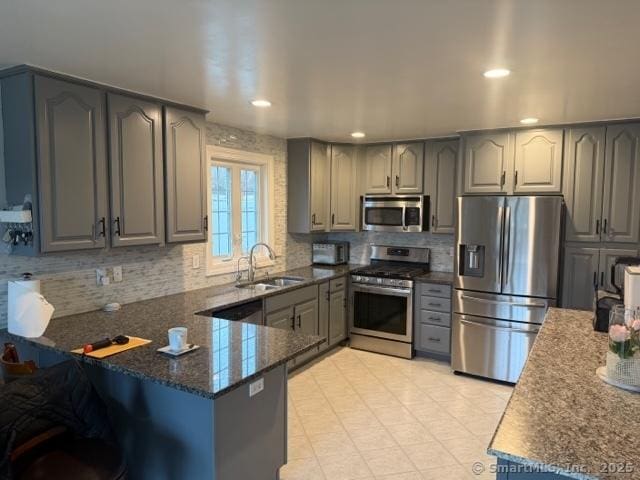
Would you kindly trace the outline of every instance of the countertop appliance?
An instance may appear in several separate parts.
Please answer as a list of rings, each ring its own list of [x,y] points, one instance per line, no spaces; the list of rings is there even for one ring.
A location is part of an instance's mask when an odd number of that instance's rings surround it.
[[[555,306],[558,296],[558,283],[563,207],[563,198],[559,196],[470,196],[457,198],[456,258],[454,268],[454,281],[452,335],[452,369],[456,371],[513,383],[517,381],[549,305]]]
[[[594,294],[596,297],[596,311],[594,317],[594,330],[607,333],[609,325],[609,318],[611,310],[617,305],[621,305],[625,303],[625,282],[626,278],[625,273],[626,268],[630,266],[640,266],[640,257],[618,257],[611,267],[610,274],[610,283],[613,288],[611,293],[617,294],[617,296],[608,295],[604,296],[600,296],[597,286],[597,279],[594,277]]]
[[[249,303],[243,304],[213,313],[210,315],[214,318],[225,319],[225,320],[238,321],[259,325],[263,325],[262,299]]]
[[[430,249],[426,248],[370,245],[370,265],[352,272],[351,277],[352,317],[350,323],[350,347],[408,358],[413,357],[413,278],[429,272]]]
[[[349,242],[343,241],[324,241],[320,242],[314,242],[312,245],[312,264],[331,265],[347,264],[349,260],[350,246]]]
[[[399,232],[421,232],[428,229],[428,223],[423,221],[428,218],[428,197],[396,195],[398,196],[364,196],[362,202],[362,229],[366,231]]]

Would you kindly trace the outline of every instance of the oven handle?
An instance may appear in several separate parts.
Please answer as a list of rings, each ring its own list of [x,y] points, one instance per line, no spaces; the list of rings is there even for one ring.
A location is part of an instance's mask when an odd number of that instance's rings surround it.
[[[383,287],[373,286],[358,284],[353,284],[352,288],[354,292],[375,293],[386,295],[404,297],[410,297],[412,294],[412,290],[409,288],[405,288]]]

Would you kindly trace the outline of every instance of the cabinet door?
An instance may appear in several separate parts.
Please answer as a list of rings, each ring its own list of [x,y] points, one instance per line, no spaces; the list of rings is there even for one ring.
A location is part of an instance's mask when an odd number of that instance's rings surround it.
[[[41,252],[47,252],[106,247],[107,210],[106,133],[104,95],[100,90],[44,77],[36,76],[35,81],[39,190],[40,200]]]
[[[288,307],[283,309],[270,313],[266,315],[266,325],[271,327],[284,329],[287,330],[293,330],[294,322],[294,311],[293,307]]]
[[[539,129],[517,132],[515,138],[514,193],[561,193],[562,189],[561,177],[562,173],[563,145],[564,130],[560,129]]]
[[[162,130],[161,105],[119,95],[108,94],[109,135],[110,149],[111,238],[113,246],[160,244],[164,242],[164,216]]]
[[[455,187],[456,179],[455,175],[458,144],[458,140],[443,142],[427,142],[425,156],[425,178],[428,185],[427,192],[430,198],[431,221],[431,233],[454,233],[455,227],[455,218],[456,194]]]
[[[465,194],[495,194],[511,192],[511,183],[506,174],[509,169],[510,161],[512,154],[512,139],[510,134],[506,133],[499,134],[487,134],[469,135],[464,138],[464,157],[463,161],[464,169],[464,174],[463,188]]]
[[[595,242],[600,241],[603,189],[605,134],[605,127],[594,127],[592,128],[572,128],[567,131],[567,153],[564,164],[565,171],[564,190],[564,195],[566,206],[566,241]]]
[[[329,282],[326,282],[319,285],[319,293],[318,300],[319,298],[318,317],[319,317],[318,324],[318,334],[326,339],[326,340],[320,348],[325,350],[329,345],[329,299],[330,301],[329,292]]]
[[[611,281],[611,269],[618,258],[627,256],[630,257],[634,257],[638,255],[638,249],[616,249],[606,248],[600,250],[599,265],[599,272],[598,285],[599,289],[612,293],[617,293]],[[624,280],[623,278],[618,280],[618,284],[622,287]]]
[[[346,294],[345,290],[340,290],[330,293],[329,308],[329,342],[331,346],[345,339],[347,335],[346,312]]]
[[[330,158],[327,144],[312,141],[310,151],[310,185],[311,193],[310,195],[311,231],[323,231],[327,230],[328,224],[328,218],[330,179]]]
[[[635,243],[639,242],[640,217],[640,124],[610,125],[606,133],[606,144],[604,186],[604,198],[602,222],[602,240],[606,242],[618,242]]]
[[[355,152],[355,148],[351,146],[339,145],[333,145],[331,148],[331,230],[336,231],[343,231],[356,230],[357,217],[356,212],[356,169],[357,165]]]
[[[206,131],[204,115],[192,112],[166,107],[165,111],[166,217],[167,242],[205,241],[206,237],[207,208],[206,179]]]
[[[387,194],[391,193],[392,169],[392,147],[389,143],[382,145],[370,145],[365,147],[365,161],[366,183],[365,190],[367,194]]]
[[[297,305],[294,307],[295,323],[295,330],[299,333],[309,335],[318,335],[318,299],[316,298]]]
[[[594,292],[595,284],[598,280],[599,262],[599,249],[595,248],[565,247],[565,254],[564,268],[563,277],[564,275],[562,298],[562,307],[569,308],[587,310],[593,310],[595,294]]]
[[[424,142],[418,143],[398,144],[394,146],[393,157],[393,193],[398,194],[418,194],[423,192],[424,147]]]

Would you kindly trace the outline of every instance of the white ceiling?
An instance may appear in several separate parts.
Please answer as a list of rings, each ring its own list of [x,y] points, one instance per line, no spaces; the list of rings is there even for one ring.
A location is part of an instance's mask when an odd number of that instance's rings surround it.
[[[210,109],[209,120],[287,137],[310,135],[331,140],[348,140],[352,130],[366,131],[368,140],[438,136],[463,130],[517,125],[522,116],[539,116],[541,123],[559,123],[640,116],[640,0],[229,0],[0,0],[0,64],[29,63]],[[486,80],[481,72],[493,66],[506,66],[514,72],[503,80]],[[248,103],[257,96],[272,100],[272,108],[259,110]]]

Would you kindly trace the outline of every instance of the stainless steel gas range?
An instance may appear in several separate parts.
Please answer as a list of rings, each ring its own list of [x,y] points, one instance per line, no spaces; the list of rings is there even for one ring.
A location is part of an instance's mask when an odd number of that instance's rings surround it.
[[[428,248],[370,245],[370,266],[353,271],[351,276],[352,314],[350,325],[350,347],[408,358],[413,357],[413,318],[414,278],[428,272],[430,252]]]

